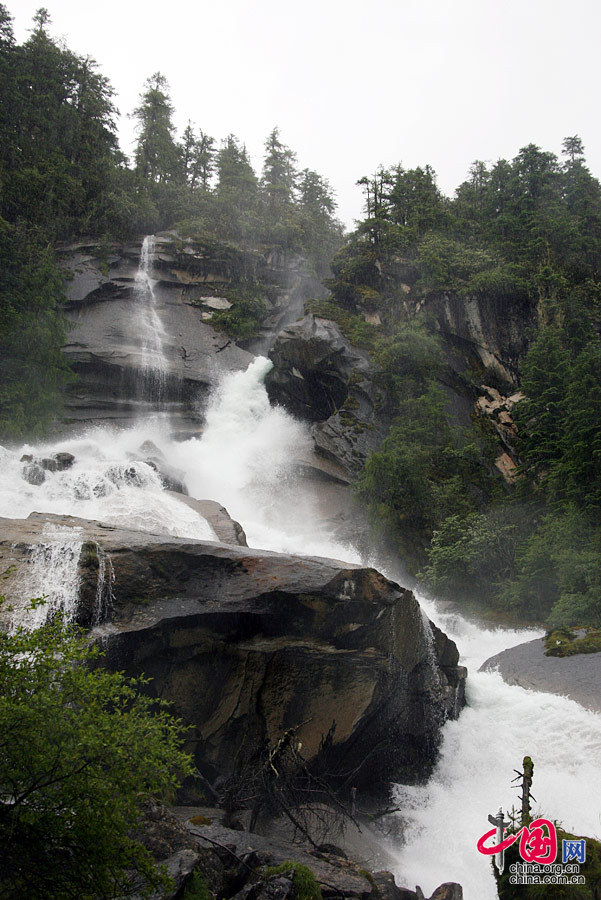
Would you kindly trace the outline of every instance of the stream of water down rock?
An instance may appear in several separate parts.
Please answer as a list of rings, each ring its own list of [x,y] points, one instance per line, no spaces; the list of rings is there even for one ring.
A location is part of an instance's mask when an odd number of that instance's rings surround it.
[[[394,578],[376,558],[361,560],[357,550],[333,541],[291,461],[312,446],[307,428],[279,408],[271,407],[263,383],[271,361],[258,356],[245,371],[225,374],[205,410],[206,427],[201,437],[177,442],[171,438],[168,417],[160,413],[162,325],[155,309],[152,285],[152,242],[144,242],[135,301],[141,325],[142,366],[156,381],[157,415],[125,430],[95,429],[45,445],[0,448],[0,517],[21,518],[34,511],[74,515],[143,530],[214,541],[213,529],[199,514],[166,492],[156,471],[144,460],[143,443],[150,440],[171,465],[182,470],[191,497],[217,500],[243,525],[251,547],[370,563]],[[466,900],[493,900],[497,896],[488,858],[477,853],[476,841],[488,828],[487,815],[517,803],[510,782],[525,753],[535,759],[535,795],[547,812],[577,834],[601,837],[601,717],[568,699],[509,686],[496,673],[478,673],[479,664],[498,651],[537,636],[540,632],[479,627],[461,616],[440,611],[435,601],[419,598],[428,616],[456,641],[468,670],[467,706],[457,721],[446,722],[439,762],[428,784],[416,787],[397,786],[394,797],[403,810],[404,844],[383,838],[400,884],[421,886],[427,896],[443,881],[461,882]],[[32,550],[30,570],[23,591],[32,597],[47,593],[52,608],[72,609],[77,600],[76,566],[80,539],[76,528],[47,529],[44,545]],[[42,484],[30,484],[22,478],[22,454],[42,458],[52,451],[72,452],[76,463],[66,471],[48,472]],[[33,626],[44,612],[36,611]]]

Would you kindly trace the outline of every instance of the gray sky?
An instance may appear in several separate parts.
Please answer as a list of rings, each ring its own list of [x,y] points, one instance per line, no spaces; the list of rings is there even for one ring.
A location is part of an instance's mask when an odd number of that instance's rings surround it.
[[[299,166],[316,169],[336,190],[340,217],[349,226],[362,212],[362,195],[355,182],[380,164],[433,165],[441,189],[451,196],[474,159],[512,158],[528,142],[559,154],[563,137],[579,133],[584,143],[589,166],[597,177],[601,176],[601,122],[599,98],[601,3],[597,0],[381,0],[305,0],[297,5],[280,0],[211,0],[207,2],[105,0],[95,4],[75,0],[3,0],[14,18],[17,39],[24,40],[36,8],[44,2],[52,15],[52,35],[64,37],[71,50],[94,57],[117,91],[122,149],[131,153],[134,123],[125,115],[135,108],[144,80],[158,69],[168,78],[180,134],[188,119],[219,140],[232,132],[245,142],[256,166],[260,167],[263,142],[274,124],[280,127],[282,139],[297,152]]]

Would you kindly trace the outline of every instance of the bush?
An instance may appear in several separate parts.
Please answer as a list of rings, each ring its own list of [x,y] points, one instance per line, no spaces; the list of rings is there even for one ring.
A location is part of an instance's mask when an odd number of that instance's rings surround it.
[[[146,681],[107,671],[99,665],[99,651],[90,647],[84,636],[59,622],[50,623],[33,632],[0,633],[0,730],[2,749],[0,760],[0,839],[3,859],[0,874],[0,895],[6,900],[101,900],[144,893],[167,882],[147,851],[131,834],[139,822],[141,803],[149,796],[171,797],[183,775],[191,773],[190,759],[182,750],[183,728],[162,703],[139,693]]]

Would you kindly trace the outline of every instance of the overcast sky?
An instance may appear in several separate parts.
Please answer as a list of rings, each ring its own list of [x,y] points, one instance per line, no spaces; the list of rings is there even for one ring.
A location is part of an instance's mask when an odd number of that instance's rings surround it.
[[[349,226],[362,212],[362,195],[355,182],[380,164],[433,165],[441,189],[451,196],[474,159],[512,158],[528,142],[559,154],[563,137],[579,133],[584,143],[589,166],[597,177],[601,177],[601,120],[599,98],[601,3],[597,0],[389,0],[306,0],[298,5],[281,0],[212,0],[208,2],[106,0],[90,4],[77,0],[3,0],[14,18],[17,38],[24,41],[36,8],[46,2],[52,18],[51,34],[64,37],[70,50],[94,57],[117,91],[122,149],[131,154],[134,132],[128,114],[135,106],[145,78],[159,69],[168,79],[180,134],[188,119],[219,140],[232,132],[245,142],[256,167],[260,167],[264,139],[277,124],[283,140],[296,151],[300,168],[311,167],[327,178],[337,194],[339,216]]]

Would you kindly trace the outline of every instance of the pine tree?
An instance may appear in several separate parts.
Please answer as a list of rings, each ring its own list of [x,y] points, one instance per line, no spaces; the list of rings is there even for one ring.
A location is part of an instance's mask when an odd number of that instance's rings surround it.
[[[281,142],[279,136],[279,130],[276,126],[270,134],[265,143],[265,153],[261,186],[267,198],[268,206],[273,214],[281,215],[283,209],[290,206],[292,202],[296,179],[295,161],[296,157],[292,150]]]
[[[140,96],[140,103],[133,113],[133,117],[137,120],[138,138],[135,154],[135,163],[138,174],[144,179],[154,183],[163,183],[176,177],[180,168],[180,158],[174,138],[175,129],[172,120],[173,110],[168,93],[169,87],[166,79],[160,72],[156,72],[146,81],[143,92]]]

